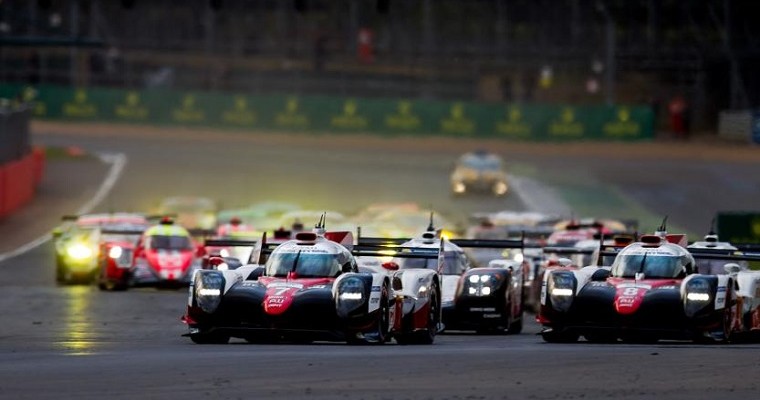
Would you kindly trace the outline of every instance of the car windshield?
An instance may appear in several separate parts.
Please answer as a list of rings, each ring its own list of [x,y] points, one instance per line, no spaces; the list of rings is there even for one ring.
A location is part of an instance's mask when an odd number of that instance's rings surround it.
[[[501,170],[501,160],[494,156],[466,156],[462,158],[461,163],[464,167],[480,170]]]
[[[286,277],[289,272],[293,272],[300,277],[335,277],[339,275],[342,270],[337,258],[339,254],[317,253],[298,251],[300,252],[277,253],[273,253],[269,258],[266,264],[266,276]]]
[[[679,278],[685,270],[680,256],[671,255],[635,254],[637,255],[619,255],[616,259],[612,267],[611,273],[613,277],[634,278],[636,273],[644,273],[645,278]]]
[[[173,236],[155,235],[150,237],[148,247],[155,250],[159,249],[166,250],[185,250],[193,248],[189,238],[185,236]]]
[[[397,257],[392,260],[399,265],[399,269],[430,269],[437,270],[438,266],[438,260],[429,258],[399,258]],[[441,274],[448,275],[461,275],[464,271],[466,267],[461,262],[458,256],[453,253],[444,255],[444,268]]]

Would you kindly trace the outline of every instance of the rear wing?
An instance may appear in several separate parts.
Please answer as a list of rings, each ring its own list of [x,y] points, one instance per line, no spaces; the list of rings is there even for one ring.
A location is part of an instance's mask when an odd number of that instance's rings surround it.
[[[743,252],[735,250],[725,249],[695,248],[690,248],[689,251],[695,259],[719,260],[734,261],[760,261],[760,253],[753,253]]]
[[[523,236],[519,239],[456,239],[446,240],[451,243],[463,248],[517,248],[521,249],[526,247]],[[357,246],[369,248],[383,248],[399,246],[413,239],[410,238],[391,238],[363,237],[359,236],[357,240]]]
[[[104,229],[100,229],[100,233],[103,234],[133,235],[136,236],[142,235],[145,231],[145,229],[131,229],[108,228]]]

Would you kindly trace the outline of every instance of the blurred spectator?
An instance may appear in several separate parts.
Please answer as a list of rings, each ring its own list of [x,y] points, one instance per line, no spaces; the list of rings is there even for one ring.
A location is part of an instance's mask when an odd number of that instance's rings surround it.
[[[318,72],[323,70],[327,55],[327,36],[324,32],[320,31],[317,35],[316,39],[314,43],[314,70]]]
[[[686,122],[688,107],[686,102],[682,95],[677,95],[672,98],[668,106],[671,133],[678,139],[686,139],[687,135],[688,122]]]

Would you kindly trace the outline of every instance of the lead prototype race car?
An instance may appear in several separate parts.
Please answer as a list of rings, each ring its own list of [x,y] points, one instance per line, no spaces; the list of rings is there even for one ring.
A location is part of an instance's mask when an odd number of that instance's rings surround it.
[[[292,341],[298,342],[323,341],[344,341],[352,344],[388,342],[393,337],[399,344],[431,344],[441,328],[441,299],[440,278],[437,271],[428,269],[412,270],[393,276],[385,273],[361,272],[355,257],[382,255],[376,249],[353,246],[353,235],[349,232],[325,232],[322,220],[312,232],[300,232],[292,239],[271,248],[264,235],[251,257],[258,262],[233,269],[222,268],[198,270],[191,281],[186,314],[182,318],[190,330],[186,335],[197,344],[227,343],[231,337],[242,338],[249,342]],[[400,248],[394,249],[399,257],[441,259],[441,249]],[[211,259],[210,264],[217,264],[218,260]],[[224,245],[235,245],[232,240]]]
[[[614,342],[619,339],[630,342],[655,342],[660,339],[704,341],[727,341],[734,335],[758,330],[757,311],[758,301],[756,293],[749,293],[751,289],[757,289],[760,278],[757,272],[740,272],[740,266],[733,261],[757,259],[756,256],[730,254],[723,249],[714,254],[705,249],[686,249],[685,235],[668,235],[663,226],[653,235],[645,235],[616,254],[611,267],[588,266],[575,270],[559,268],[547,271],[543,281],[540,300],[541,306],[537,319],[544,327],[541,335],[546,342],[574,342],[582,335],[590,342]],[[695,259],[720,259],[725,261],[723,274],[697,273]],[[602,258],[610,255],[600,252]]]

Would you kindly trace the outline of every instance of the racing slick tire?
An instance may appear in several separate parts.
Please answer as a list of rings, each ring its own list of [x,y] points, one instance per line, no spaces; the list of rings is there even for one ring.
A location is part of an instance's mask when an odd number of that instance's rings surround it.
[[[524,311],[522,304],[521,303],[520,310],[516,316],[514,316],[507,329],[507,334],[517,334],[521,333],[523,329]]]
[[[396,341],[400,344],[433,344],[440,322],[440,303],[438,299],[439,295],[437,282],[434,281],[431,286],[429,298],[430,307],[428,308],[427,325],[423,331],[414,332],[397,336]]]
[[[387,285],[383,285],[381,295],[379,309],[377,315],[376,326],[376,330],[372,332],[368,332],[363,335],[357,335],[357,332],[346,332],[346,340],[348,344],[356,345],[369,344],[382,344],[388,341],[390,337],[390,324],[389,313],[390,311],[388,291],[389,292]],[[371,339],[367,339],[368,335]]]
[[[548,343],[572,343],[577,342],[580,336],[579,334],[573,331],[560,329],[554,329],[550,330],[541,332],[542,339]]]
[[[190,335],[190,339],[197,344],[226,344],[230,341],[230,336],[214,333],[197,333]]]

